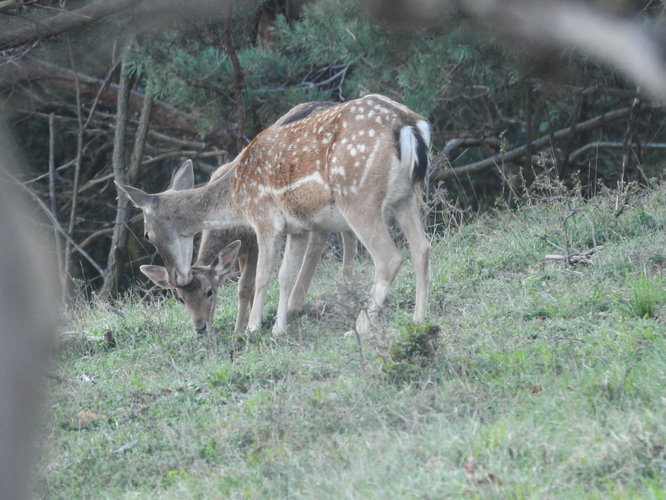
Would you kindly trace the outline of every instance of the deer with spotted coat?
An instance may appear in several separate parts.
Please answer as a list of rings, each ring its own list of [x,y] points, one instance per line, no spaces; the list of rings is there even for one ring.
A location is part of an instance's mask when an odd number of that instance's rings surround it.
[[[402,255],[390,236],[386,216],[392,215],[408,241],[416,276],[415,322],[423,322],[426,313],[429,281],[429,244],[421,222],[419,209],[422,184],[427,172],[430,141],[430,127],[426,119],[389,98],[379,95],[368,95],[358,99],[328,107],[303,119],[278,127],[264,130],[237,156],[228,172],[207,185],[197,188],[152,194],[127,186],[118,186],[144,214],[144,221],[164,260],[171,283],[183,287],[192,280],[191,263],[194,233],[204,230],[250,225],[257,236],[258,256],[254,297],[247,330],[254,331],[260,329],[266,292],[284,235],[289,235],[279,275],[280,297],[273,334],[285,333],[288,300],[310,233],[352,230],[371,255],[375,268],[373,284],[366,304],[357,317],[356,330],[362,333],[369,331],[373,320],[384,303],[390,287],[403,261]]]

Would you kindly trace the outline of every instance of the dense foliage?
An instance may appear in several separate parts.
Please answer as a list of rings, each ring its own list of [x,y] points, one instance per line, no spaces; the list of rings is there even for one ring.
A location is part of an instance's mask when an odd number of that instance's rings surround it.
[[[242,80],[243,113],[248,117],[242,132],[247,140],[291,107],[307,100],[346,100],[374,91],[390,96],[428,117],[435,127],[435,151],[443,148],[449,138],[483,138],[496,149],[515,147],[609,111],[631,105],[635,90],[605,68],[573,54],[546,54],[542,60],[526,56],[518,48],[499,45],[491,36],[453,14],[442,18],[430,28],[415,30],[381,25],[365,16],[357,3],[346,0],[325,0],[304,5],[298,20],[277,16],[269,40],[259,44],[247,28],[259,8],[248,8],[236,11],[232,48],[225,44],[224,27],[219,24],[144,40],[132,59],[136,68],[145,69],[163,97],[197,113],[202,135],[218,127],[239,125],[236,88],[239,70],[233,67],[230,52],[237,52]],[[551,143],[541,151],[542,163],[557,167],[562,178],[585,168],[586,184],[601,180],[612,184],[622,176],[618,154],[598,159],[609,152],[591,149],[597,160],[591,165],[589,156],[566,158],[577,148],[593,141],[626,141],[627,122],[570,137],[566,143]],[[663,133],[662,126],[654,121],[658,118],[649,114],[634,123],[630,142],[651,143]],[[456,160],[460,164],[488,155],[489,149],[463,152]],[[528,170],[537,165],[528,159],[519,163]],[[641,177],[640,171],[626,174],[625,180]],[[643,151],[637,148],[634,160],[643,160]]]

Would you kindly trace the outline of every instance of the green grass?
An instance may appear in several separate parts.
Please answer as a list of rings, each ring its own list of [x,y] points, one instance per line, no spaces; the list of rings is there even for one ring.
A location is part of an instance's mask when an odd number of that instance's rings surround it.
[[[51,499],[327,498],[477,498],[666,499],[666,185],[634,195],[630,206],[616,217],[613,192],[589,201],[570,199],[482,216],[454,233],[432,241],[432,278],[429,325],[415,329],[408,324],[415,290],[409,261],[399,274],[375,333],[359,345],[355,335],[344,334],[353,324],[355,292],[331,285],[339,273],[339,264],[328,257],[318,271],[309,302],[328,305],[321,315],[305,315],[291,322],[289,335],[274,340],[268,331],[232,338],[235,301],[232,285],[222,291],[215,324],[218,333],[201,337],[193,333],[183,308],[172,299],[141,301],[132,294],[120,305],[124,318],[93,304],[73,312],[68,334],[63,336],[54,378],[49,379],[49,400],[36,497]],[[580,253],[601,244],[590,265],[566,266],[543,256],[560,252],[555,245]],[[369,284],[371,266],[364,260],[355,270],[364,290]],[[276,287],[271,290],[267,312],[275,311]],[[107,330],[114,334],[115,347],[103,340]]]

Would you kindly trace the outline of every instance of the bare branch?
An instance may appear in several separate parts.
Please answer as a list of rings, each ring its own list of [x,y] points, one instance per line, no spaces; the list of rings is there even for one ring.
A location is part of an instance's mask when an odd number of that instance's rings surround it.
[[[76,10],[61,13],[39,22],[30,28],[23,28],[3,33],[0,37],[0,50],[17,47],[50,37],[88,25],[102,18],[130,8],[142,2],[144,0],[100,0]],[[11,0],[9,0],[4,4],[12,4]],[[2,4],[0,4],[0,11],[2,11]]]
[[[589,143],[572,152],[569,157],[570,161],[571,161],[578,157],[583,155],[589,151],[603,149],[622,149],[626,146],[624,142],[596,141],[595,142]],[[666,149],[666,143],[643,143],[639,146],[644,149]]]
[[[66,92],[73,92],[77,78],[80,83],[82,97],[89,99],[95,99],[111,107],[115,107],[119,88],[117,84],[111,84],[99,94],[99,90],[104,88],[106,81],[79,73],[27,56],[17,61],[13,61],[3,64],[6,60],[0,59],[0,84],[12,85],[21,82],[44,82],[48,84],[49,90],[57,89]],[[194,136],[198,134],[196,127],[197,118],[182,111],[162,101],[155,100],[151,116],[153,121],[161,126],[180,130]],[[130,94],[129,109],[130,113],[139,113],[143,106],[144,94],[132,90]],[[206,139],[211,142],[226,145],[230,136],[227,130],[219,130],[210,134]]]
[[[14,182],[22,187],[37,204],[51,222],[55,228],[72,246],[77,252],[81,255],[96,269],[101,277],[103,274],[103,270],[86,251],[77,244],[67,233],[53,216],[47,205],[43,201],[40,197],[25,185],[12,175],[7,172],[4,173]]]
[[[439,170],[431,177],[431,181],[440,181],[477,174],[504,162],[515,160],[526,155],[529,149],[537,149],[545,146],[554,141],[562,140],[573,134],[593,129],[627,116],[631,113],[657,109],[663,109],[664,105],[655,104],[644,106],[636,110],[632,107],[623,108],[608,112],[572,126],[561,129],[552,134],[543,136],[528,144],[523,145],[503,153],[469,164],[447,170]],[[446,159],[435,160],[435,165],[440,165],[446,164]]]

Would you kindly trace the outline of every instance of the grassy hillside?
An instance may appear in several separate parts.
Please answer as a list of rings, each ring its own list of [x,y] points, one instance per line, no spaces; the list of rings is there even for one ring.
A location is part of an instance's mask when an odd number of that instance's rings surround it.
[[[432,241],[432,278],[429,325],[418,328],[408,326],[415,287],[409,261],[401,270],[376,334],[359,342],[354,334],[344,334],[353,325],[353,296],[362,292],[332,284],[340,272],[338,263],[326,258],[310,294],[313,311],[293,322],[288,336],[274,340],[268,332],[231,338],[235,309],[234,286],[223,291],[216,321],[218,335],[196,336],[181,305],[171,298],[150,302],[130,296],[120,307],[124,317],[100,307],[77,310],[59,352],[59,363],[49,381],[49,410],[37,489],[39,498],[166,498],[526,498],[666,498],[666,185],[649,192],[609,193],[589,201],[558,195],[526,201],[524,208],[484,216]],[[545,256],[581,253],[600,246],[587,263],[568,265]],[[364,294],[371,276],[367,260],[355,265]],[[273,288],[267,309],[274,311],[277,296]],[[110,331],[116,344],[104,340]]]

